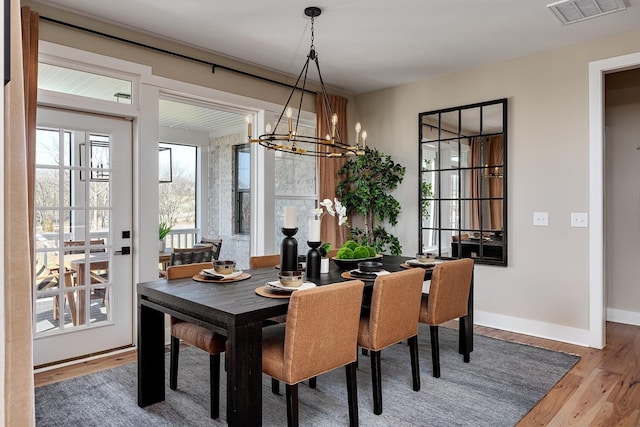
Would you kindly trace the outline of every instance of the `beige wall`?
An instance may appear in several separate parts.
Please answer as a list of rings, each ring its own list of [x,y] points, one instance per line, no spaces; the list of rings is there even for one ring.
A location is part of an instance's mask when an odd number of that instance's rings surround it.
[[[605,128],[606,141],[605,150],[605,216],[606,238],[605,242],[606,266],[607,306],[611,317],[624,316],[624,312],[640,312],[640,298],[638,298],[638,278],[640,274],[640,203],[640,120],[640,69],[626,71],[611,74],[606,77]]]
[[[461,73],[444,76],[356,97],[358,119],[366,124],[371,144],[394,156],[395,160],[407,167],[406,179],[396,193],[403,209],[398,227],[394,231],[400,238],[405,255],[415,253],[417,249],[418,208],[417,204],[418,168],[418,113],[505,97],[509,100],[508,171],[509,267],[477,266],[476,271],[476,319],[481,322],[485,313],[502,316],[500,327],[509,328],[508,316],[583,330],[589,327],[588,249],[588,228],[570,228],[570,212],[587,212],[589,199],[588,175],[588,63],[592,61],[634,52],[639,49],[640,32],[636,31],[568,48],[481,67]],[[534,211],[549,212],[549,227],[533,227],[531,218]]]

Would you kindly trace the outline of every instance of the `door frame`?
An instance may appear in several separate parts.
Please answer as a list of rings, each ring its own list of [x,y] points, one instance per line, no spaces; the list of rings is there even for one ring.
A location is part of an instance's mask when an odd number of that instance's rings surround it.
[[[604,155],[605,151],[604,128],[604,115],[605,111],[604,98],[604,82],[605,74],[640,67],[640,52],[589,62],[589,215],[590,219],[589,238],[589,346],[602,349],[606,344],[606,292],[607,286],[605,273],[604,242]]]

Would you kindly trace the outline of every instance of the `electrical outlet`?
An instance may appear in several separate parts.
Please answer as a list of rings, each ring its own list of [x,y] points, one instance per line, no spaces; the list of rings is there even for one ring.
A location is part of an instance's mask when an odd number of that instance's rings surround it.
[[[586,213],[571,213],[571,226],[574,227],[588,227],[588,214]]]
[[[533,225],[536,226],[548,226],[548,213],[546,212],[534,212],[533,217]]]

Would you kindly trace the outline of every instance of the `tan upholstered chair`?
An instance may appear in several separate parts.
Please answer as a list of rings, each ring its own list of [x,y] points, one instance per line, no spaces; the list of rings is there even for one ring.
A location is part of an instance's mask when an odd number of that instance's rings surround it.
[[[437,264],[433,271],[428,298],[424,297],[421,305],[419,321],[430,325],[431,344],[433,367],[433,377],[440,378],[438,325],[454,319],[459,318],[459,327],[464,328],[463,318],[468,315],[468,301],[473,271],[474,263],[473,259],[461,259]],[[469,362],[470,356],[466,338],[461,344],[465,364]]]
[[[263,372],[278,380],[286,383],[287,419],[288,426],[298,426],[298,383],[342,366],[346,368],[350,426],[358,425],[356,374],[358,325],[364,284],[360,281],[348,281],[295,292],[291,294],[286,324],[279,324],[263,328],[263,343],[262,366]]]
[[[254,256],[250,257],[250,268],[253,269],[257,268],[274,267],[280,263],[280,257],[279,253],[274,255]]]
[[[219,391],[220,373],[220,353],[225,352],[226,338],[204,327],[180,320],[171,316],[171,347],[170,370],[170,389],[177,390],[177,376],[179,356],[180,340],[210,353],[210,410],[211,418],[219,418],[219,403],[220,395]],[[211,262],[195,264],[190,264],[168,267],[166,272],[168,280],[181,278],[192,277],[204,268],[211,268]]]
[[[212,258],[214,260],[218,260],[220,256],[221,249],[222,243],[222,239],[201,238],[201,244],[214,246],[213,247],[213,251]]]
[[[417,340],[418,328],[418,321],[424,276],[424,269],[416,268],[379,276],[374,283],[371,301],[370,311],[361,315],[357,345],[370,351],[374,413],[380,415],[382,411],[381,350],[397,343],[408,339],[409,343],[413,384],[413,391],[420,391],[420,383]]]

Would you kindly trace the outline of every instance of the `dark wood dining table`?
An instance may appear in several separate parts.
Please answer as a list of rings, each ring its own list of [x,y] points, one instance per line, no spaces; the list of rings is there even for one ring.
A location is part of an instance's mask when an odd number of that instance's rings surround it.
[[[261,344],[263,321],[287,313],[289,298],[267,298],[256,294],[255,290],[269,281],[277,280],[278,269],[270,268],[243,270],[252,276],[245,280],[226,283],[202,283],[191,278],[168,280],[164,279],[137,284],[138,330],[138,387],[137,402],[140,408],[165,400],[165,313],[210,329],[227,336],[228,342],[226,357],[227,365],[227,423],[231,426],[260,426],[262,422],[262,352]],[[323,274],[318,278],[307,278],[319,286],[347,280],[341,276],[342,271],[332,261],[329,273]],[[467,340],[469,348],[473,349],[472,343],[473,283],[469,298],[469,316],[464,320],[465,328],[460,328],[460,340]],[[411,258],[385,255],[382,259],[384,269],[391,272],[403,270],[402,264]],[[370,293],[373,281],[365,282],[365,291]],[[425,279],[430,279],[430,271],[426,269]]]

